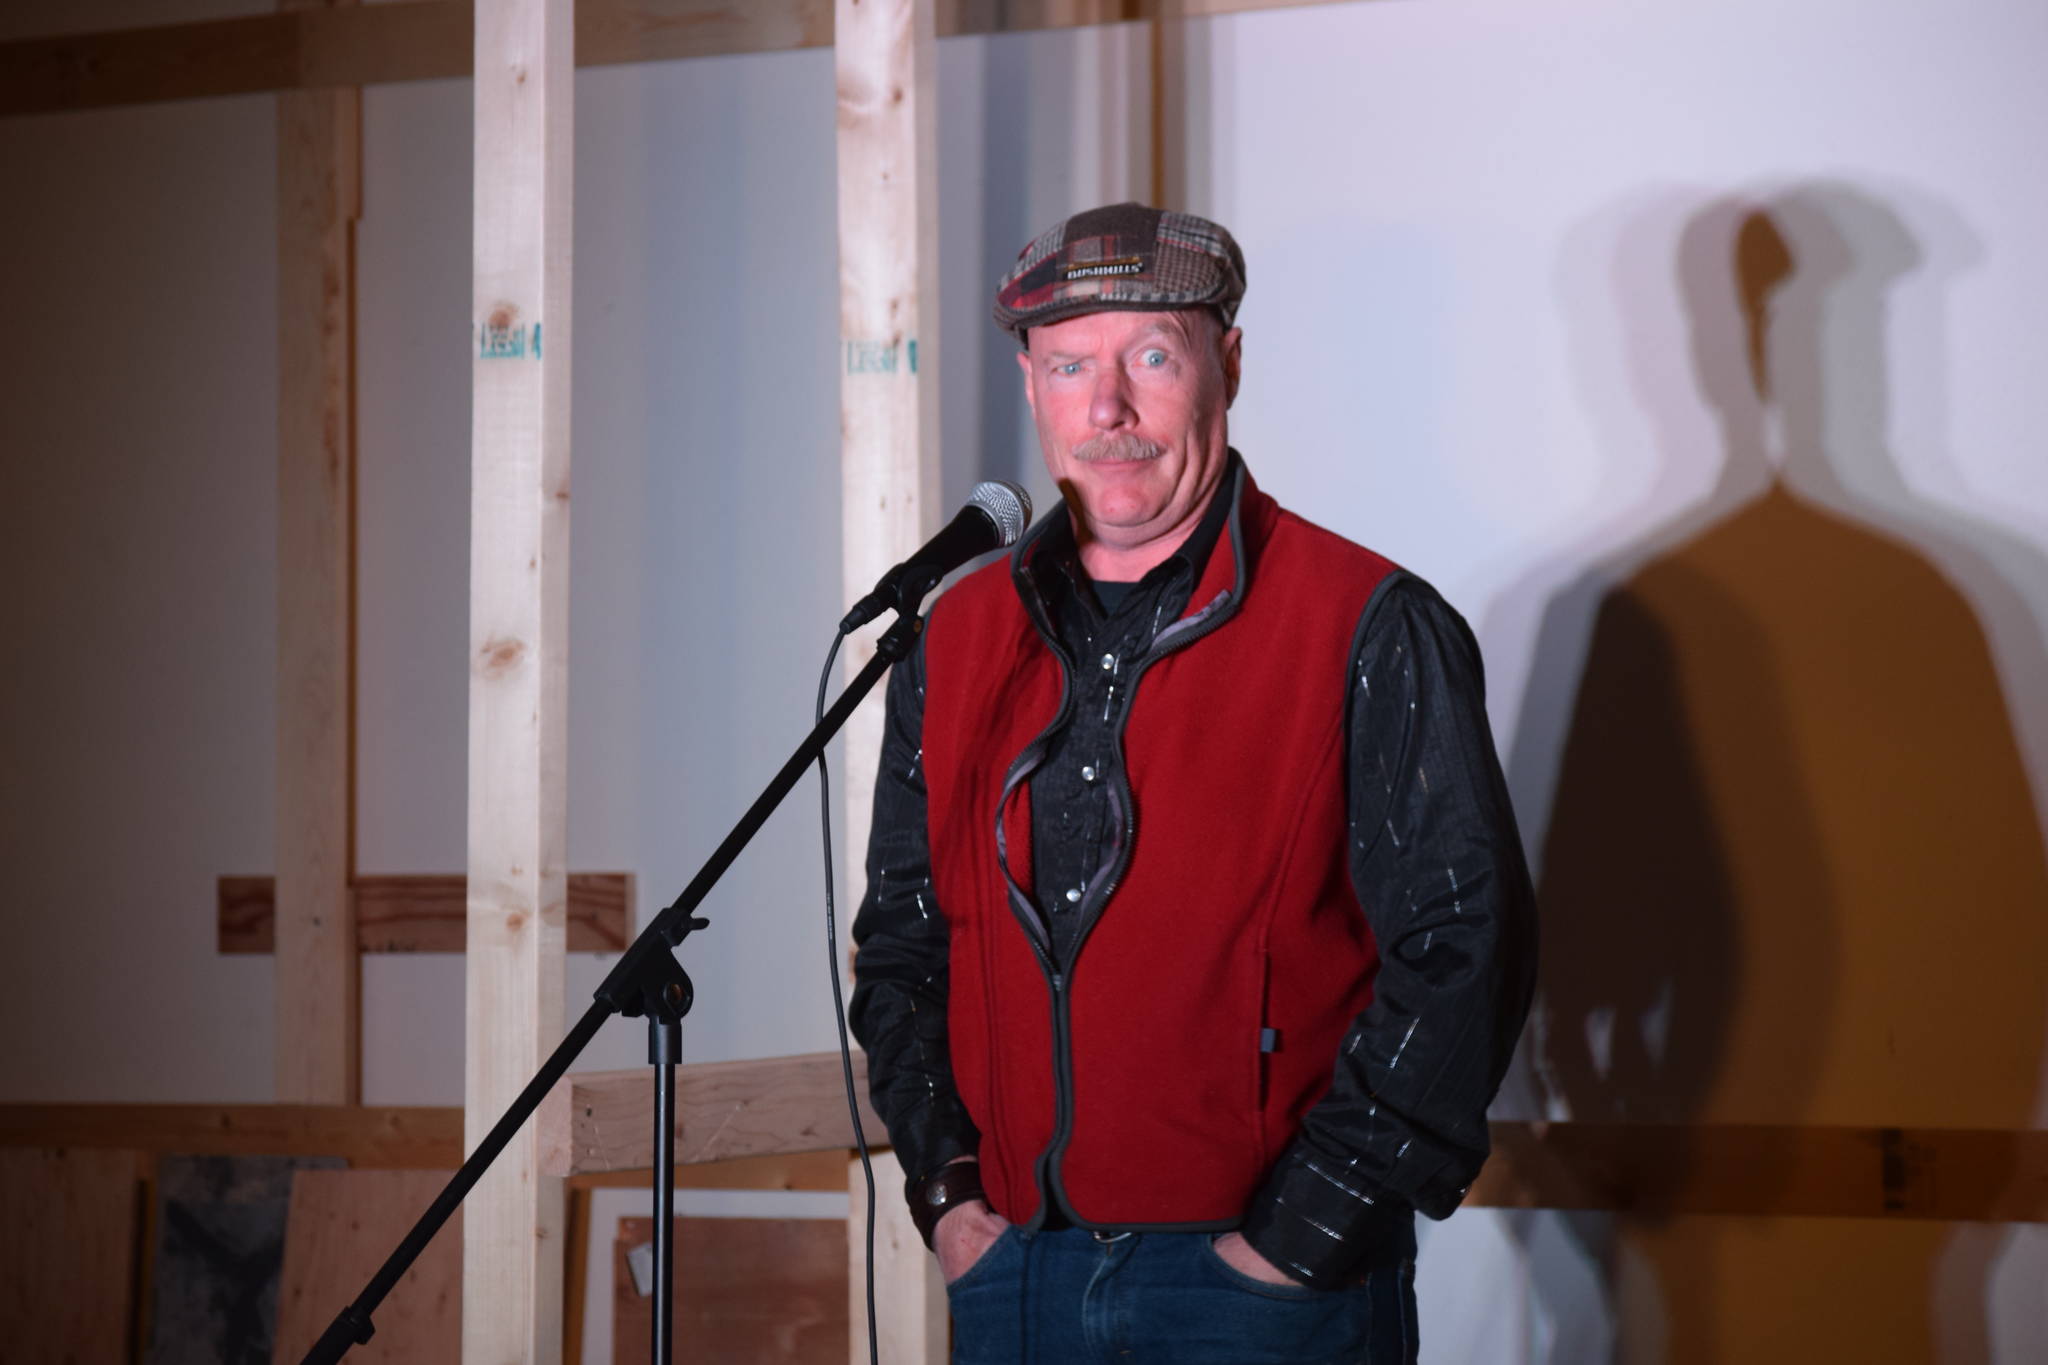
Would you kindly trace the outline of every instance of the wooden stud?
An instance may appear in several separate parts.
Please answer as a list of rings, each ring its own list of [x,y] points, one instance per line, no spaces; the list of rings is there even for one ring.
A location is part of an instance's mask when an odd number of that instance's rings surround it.
[[[458,874],[354,877],[350,885],[359,953],[460,953],[465,950],[467,930],[466,879]],[[569,952],[618,952],[627,946],[633,921],[633,881],[630,874],[570,873],[567,878],[566,946]],[[274,951],[274,880],[268,877],[221,877],[217,887],[217,951],[224,954],[266,954]]]
[[[888,568],[911,553],[938,524],[937,245],[934,33],[932,0],[837,0],[835,53],[838,107],[838,230],[840,262],[842,520],[844,597],[849,603],[868,591]],[[845,777],[842,794],[850,905],[859,898],[883,719],[880,697],[874,694],[845,726]],[[872,658],[875,631],[849,641],[844,665],[849,678]]]
[[[588,1299],[588,1252],[590,1243],[593,1196],[591,1186],[566,1185],[564,1276],[565,1280],[562,1322],[562,1365],[582,1365],[582,1335]]]
[[[855,600],[937,528],[939,471],[935,18],[933,0],[836,0],[834,38],[838,109],[843,570],[845,600]],[[884,1360],[909,1362],[938,1361],[945,1355],[945,1297],[937,1266],[912,1231],[908,1249],[901,1244],[901,1178],[877,1173],[877,1332]],[[871,697],[845,726],[844,826],[850,904],[859,899],[882,731],[883,707]],[[856,1326],[849,1343],[855,1360],[866,1359],[864,1195],[855,1194],[861,1215],[850,1228],[849,1265]],[[851,641],[845,662],[849,678],[873,657],[874,631]],[[892,1157],[877,1166],[898,1170]]]
[[[278,581],[276,1098],[285,1103],[351,1104],[358,1096],[358,961],[348,884],[352,863],[353,333],[353,223],[359,215],[360,95],[356,90],[299,90],[278,97],[278,356],[279,360]],[[305,8],[322,0],[282,0],[286,9]]]
[[[948,1351],[949,1312],[945,1284],[934,1257],[923,1244],[901,1195],[904,1173],[893,1152],[872,1153],[876,1198],[874,1273],[875,1277],[877,1356],[884,1361],[944,1361]],[[865,1282],[867,1211],[865,1181],[857,1158],[848,1169],[849,1337],[850,1360],[856,1365],[868,1360]]]
[[[467,991],[466,1140],[473,1147],[504,1112],[562,1036],[565,944],[566,702],[570,460],[573,0],[483,0],[477,5],[474,66],[474,248]],[[563,1196],[560,1181],[540,1171],[535,1129],[527,1124],[470,1195],[464,1252],[463,1359],[473,1365],[557,1361],[561,1350]]]

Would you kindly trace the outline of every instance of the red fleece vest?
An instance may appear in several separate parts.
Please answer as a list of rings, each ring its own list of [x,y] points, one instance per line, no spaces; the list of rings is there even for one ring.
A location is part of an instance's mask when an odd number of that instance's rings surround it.
[[[1128,869],[1078,953],[1067,985],[1072,1107],[1070,1138],[1056,1153],[1060,1073],[1053,986],[1009,904],[996,846],[998,805],[1008,765],[1055,717],[1062,688],[1058,658],[1027,617],[1006,562],[967,577],[938,602],[924,640],[927,674],[923,745],[934,882],[950,933],[949,1037],[956,1085],[982,1136],[983,1179],[995,1209],[1021,1223],[1038,1211],[1040,1158],[1084,1225],[1232,1225],[1329,1080],[1334,1057],[1351,1020],[1369,1003],[1378,954],[1348,879],[1345,719],[1354,629],[1391,563],[1281,509],[1246,480],[1237,516],[1247,565],[1241,597],[1236,545],[1223,535],[1189,601],[1192,615],[1226,591],[1238,598],[1224,624],[1143,672],[1123,738],[1123,762],[1135,798],[1136,828]],[[1013,793],[1002,820],[1012,876],[1030,886],[1028,783]]]

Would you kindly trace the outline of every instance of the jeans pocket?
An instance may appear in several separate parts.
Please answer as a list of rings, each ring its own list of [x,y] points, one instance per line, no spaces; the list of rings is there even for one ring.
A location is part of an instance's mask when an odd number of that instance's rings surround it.
[[[971,1288],[975,1282],[985,1275],[1018,1234],[1018,1229],[1013,1225],[1006,1228],[994,1239],[972,1265],[945,1286],[949,1296],[964,1288]]]
[[[1217,1240],[1225,1234],[1204,1235],[1200,1243],[1200,1257],[1224,1283],[1233,1288],[1271,1299],[1296,1301],[1320,1299],[1326,1292],[1291,1280],[1286,1283],[1272,1283],[1249,1275],[1229,1264],[1216,1249]]]

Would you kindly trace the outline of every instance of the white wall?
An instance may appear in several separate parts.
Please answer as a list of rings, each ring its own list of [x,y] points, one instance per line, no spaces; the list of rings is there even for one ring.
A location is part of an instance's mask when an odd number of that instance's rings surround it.
[[[2048,121],[2048,11],[2031,1],[1666,5],[1600,0],[1386,1],[1202,21],[1173,45],[1186,205],[1229,223],[1248,251],[1247,376],[1233,435],[1270,491],[1434,579],[1473,621],[1488,652],[1493,717],[1532,849],[1539,849],[1594,602],[1636,565],[1755,491],[1769,468],[1731,467],[1683,263],[1738,203],[1840,241],[1872,274],[1869,315],[1843,321],[1828,351],[1836,442],[1798,458],[1799,431],[1765,445],[1795,488],[1920,550],[1949,576],[1985,624],[2041,811],[2048,808],[2048,390],[2041,384],[2048,200],[2034,144]],[[262,97],[0,122],[0,265],[11,307],[0,341],[8,497],[0,506],[6,781],[0,802],[10,952],[0,964],[0,1099],[263,1100],[270,1094],[270,963],[212,953],[213,878],[269,867],[273,773],[274,105]],[[839,606],[831,61],[815,52],[585,71],[578,86],[571,865],[636,874],[645,917],[680,886],[805,726],[819,653]],[[369,91],[360,261],[360,868],[384,873],[462,866],[467,425],[468,91],[455,81]],[[948,505],[980,476],[1022,477],[1044,502],[1004,341],[986,321],[987,289],[1028,235],[1071,210],[1147,189],[1150,97],[1143,30],[1115,28],[941,44],[941,360]],[[685,1046],[691,1058],[763,1056],[830,1046],[812,797],[801,791],[707,908],[713,927],[682,951],[700,991]],[[1610,1334],[1598,1273],[1558,1219],[1466,1214],[1427,1234],[1424,1329],[1434,1360],[1596,1360]],[[460,1097],[459,962],[373,958],[364,972],[366,1099],[451,1104]],[[2032,1232],[2006,1239],[1983,1293],[1997,1359],[2048,1355],[2048,1326],[2030,1297],[2048,1254]],[[641,1031],[612,1024],[589,1064],[634,1065]],[[606,963],[574,960],[572,1007]],[[1524,1076],[1509,1106],[1544,1103]]]

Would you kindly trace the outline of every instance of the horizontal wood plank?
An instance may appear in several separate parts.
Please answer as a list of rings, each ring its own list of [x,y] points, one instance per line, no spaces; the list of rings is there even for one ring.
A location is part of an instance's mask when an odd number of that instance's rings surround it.
[[[464,0],[406,0],[394,3],[299,11],[211,21],[0,42],[0,117],[251,93],[469,76],[472,70],[472,6]],[[576,65],[597,66],[830,46],[834,37],[832,0],[581,0],[577,7]],[[1186,18],[1331,2],[1316,0],[938,0],[935,27],[940,38],[1150,20],[1163,14]]]
[[[466,880],[462,875],[357,876],[352,883],[359,950],[372,953],[463,953],[467,934]],[[633,921],[633,878],[625,873],[573,873],[568,876],[567,948],[574,952],[616,952],[628,945]],[[220,877],[217,898],[219,953],[267,954],[275,950],[274,880],[268,877]]]
[[[1471,1207],[1544,1208],[1670,1215],[1873,1217],[1999,1222],[2048,1222],[2048,1130],[1494,1123],[1494,1155],[1465,1202]],[[359,1167],[447,1170],[461,1159],[461,1111],[456,1108],[355,1108],[322,1106],[0,1105],[0,1148],[86,1148],[160,1152],[339,1156]],[[691,1065],[678,1069],[679,1152],[686,1163],[677,1183],[690,1188],[842,1189],[845,1149],[851,1142],[835,1053],[768,1060]],[[549,1169],[593,1188],[645,1184],[651,1156],[652,1085],[645,1069],[569,1076],[542,1107],[542,1152]],[[868,1115],[870,1141],[885,1141],[879,1121]]]
[[[679,1167],[676,1180],[677,1188],[826,1192],[843,1192],[846,1188],[849,1149],[822,1149],[814,1152],[786,1153],[734,1158]],[[566,1183],[571,1190],[614,1188],[651,1190],[654,1184],[652,1168],[590,1172],[569,1177]]]
[[[1575,1123],[1494,1123],[1494,1154],[1466,1200],[1474,1206],[1600,1210],[1661,1215],[1901,1217],[1963,1221],[2048,1222],[2048,1132],[1745,1125],[1705,1126]]]
[[[845,1149],[854,1144],[838,1053],[819,1053],[765,1060],[694,1064],[677,1068],[676,1119],[678,1161],[692,1163],[747,1156]],[[644,1168],[652,1163],[654,1101],[648,1071],[641,1069],[573,1074],[556,1086],[538,1112],[543,1170],[559,1175]],[[887,1134],[867,1102],[864,1054],[855,1054],[855,1085],[869,1142],[881,1145]]]
[[[312,1105],[0,1104],[0,1148],[28,1146],[129,1149],[146,1152],[203,1155],[323,1155],[344,1158],[354,1166],[399,1169],[454,1168],[462,1160],[461,1111],[455,1107],[369,1107]]]

